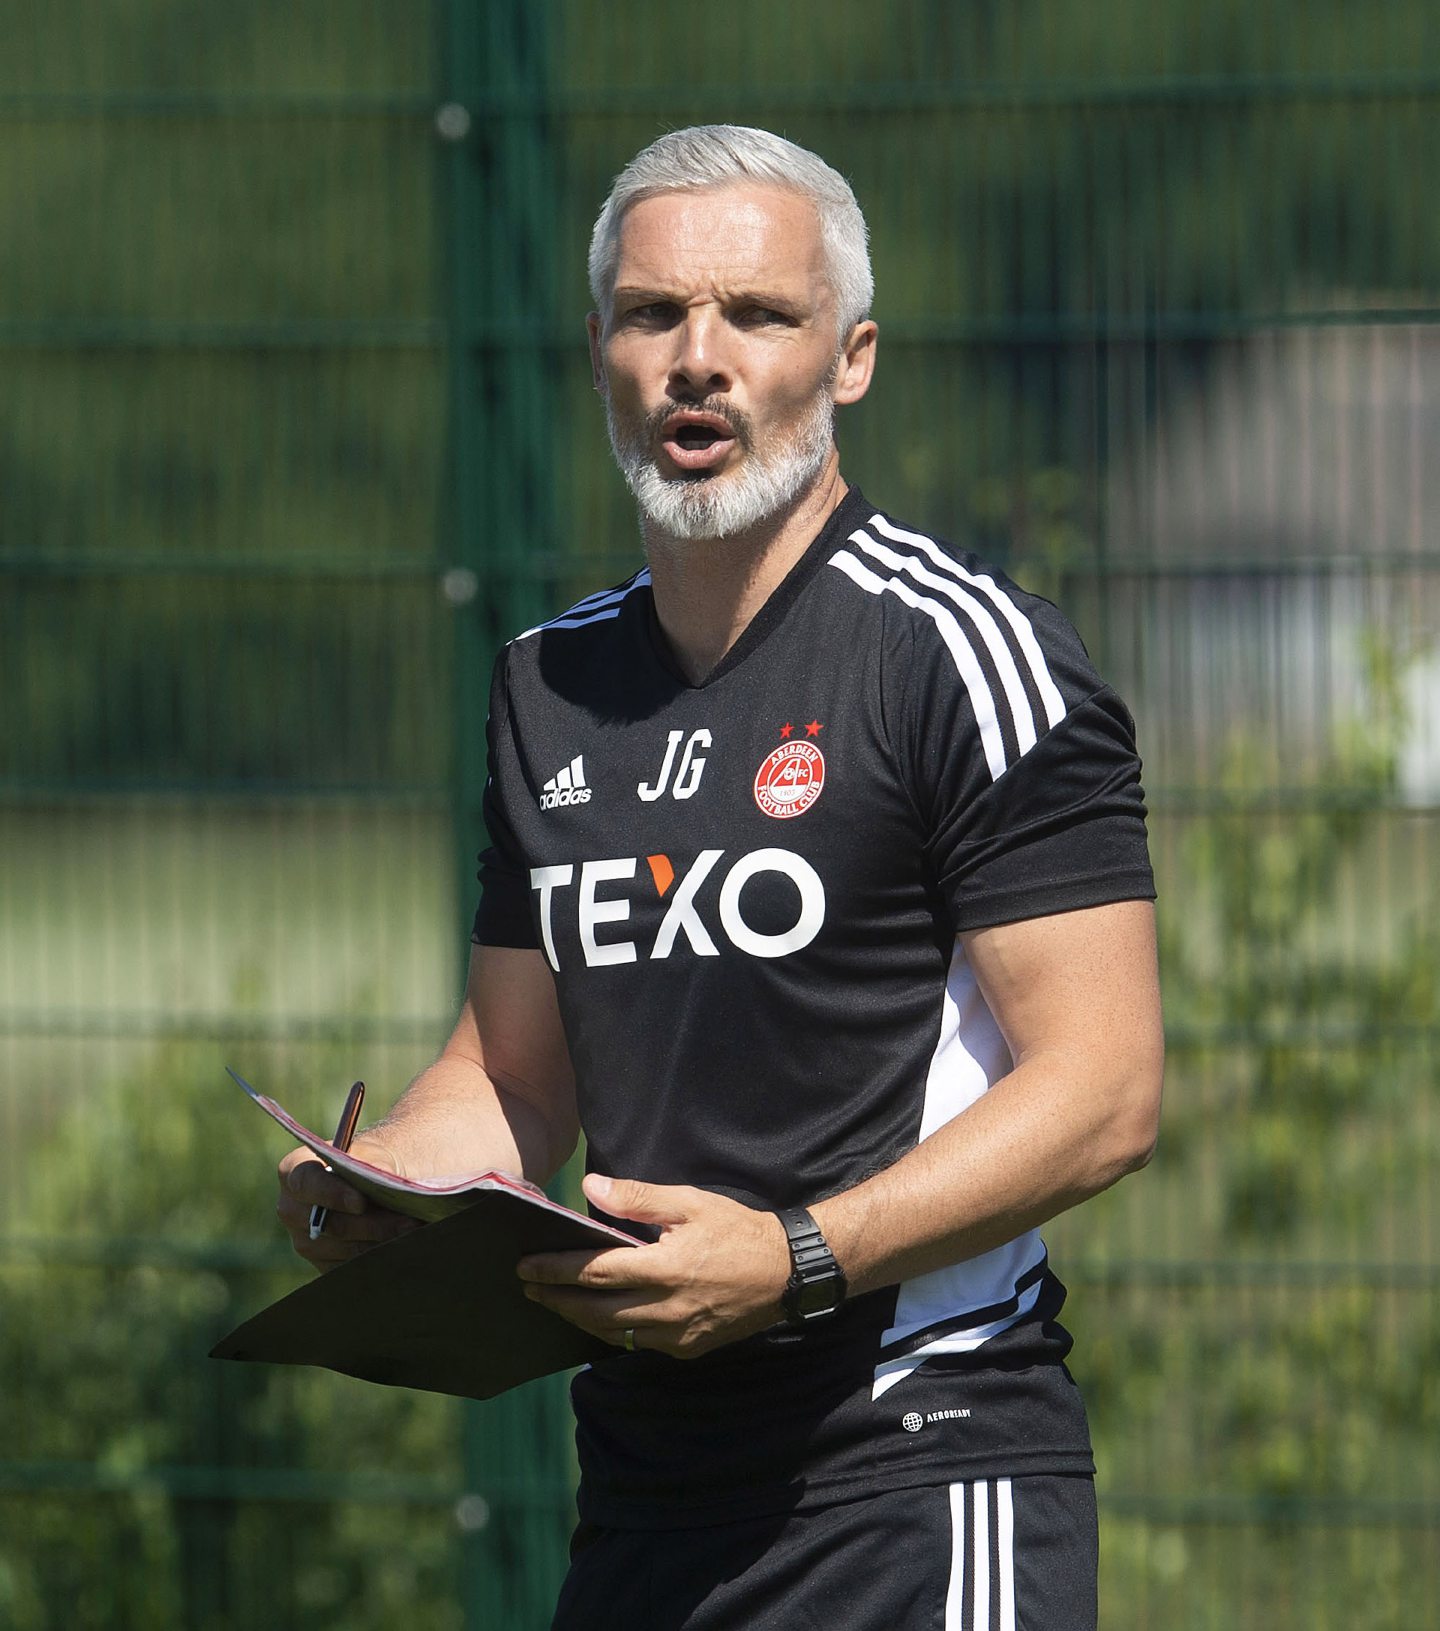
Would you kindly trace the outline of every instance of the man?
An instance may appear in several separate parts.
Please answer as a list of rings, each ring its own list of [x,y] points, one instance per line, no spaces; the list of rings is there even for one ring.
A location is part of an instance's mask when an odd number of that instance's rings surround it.
[[[581,1523],[555,1626],[569,1628],[1081,1628],[1095,1621],[1093,1463],[1038,1225],[1146,1162],[1155,1138],[1162,1062],[1150,882],[1131,722],[1060,615],[972,557],[891,519],[841,479],[831,419],[868,390],[877,351],[864,223],[846,182],[815,156],[765,132],[717,125],[662,136],[619,176],[591,242],[590,354],[616,457],[637,500],[649,569],[513,641],[498,663],[491,702],[489,828],[468,993],[452,1040],[356,1151],[411,1175],[499,1167],[546,1180],[586,1135],[590,1205],[652,1242],[635,1249],[529,1257],[518,1266],[530,1294],[617,1350],[576,1377]],[[281,1214],[302,1253],[322,1268],[399,1228],[297,1151],[282,1164]],[[303,1224],[312,1203],[329,1205],[333,1222],[313,1245]]]

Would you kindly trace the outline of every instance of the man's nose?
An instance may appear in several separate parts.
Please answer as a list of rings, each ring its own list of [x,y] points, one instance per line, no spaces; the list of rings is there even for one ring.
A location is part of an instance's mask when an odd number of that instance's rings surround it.
[[[702,398],[709,395],[728,391],[732,383],[730,368],[724,353],[723,335],[713,313],[702,310],[688,312],[676,331],[676,349],[671,363],[668,384],[672,391]]]

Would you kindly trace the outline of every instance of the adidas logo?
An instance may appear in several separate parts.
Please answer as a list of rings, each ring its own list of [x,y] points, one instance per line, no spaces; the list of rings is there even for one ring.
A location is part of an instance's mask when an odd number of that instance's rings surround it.
[[[542,811],[589,802],[593,791],[586,783],[583,765],[583,755],[577,755],[570,763],[544,783],[539,801]]]

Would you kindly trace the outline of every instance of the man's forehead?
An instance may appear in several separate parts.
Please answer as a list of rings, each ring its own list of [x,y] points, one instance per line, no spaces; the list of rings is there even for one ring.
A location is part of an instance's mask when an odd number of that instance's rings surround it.
[[[618,242],[616,285],[649,285],[668,279],[687,279],[710,272],[731,282],[737,277],[806,284],[824,279],[824,254],[818,215],[810,199],[791,190],[750,183],[654,194],[632,205],[623,217]]]

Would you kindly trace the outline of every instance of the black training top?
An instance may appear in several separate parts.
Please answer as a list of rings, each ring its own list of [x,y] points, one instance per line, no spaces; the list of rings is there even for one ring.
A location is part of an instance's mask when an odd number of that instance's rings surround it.
[[[1153,894],[1132,723],[1061,614],[970,554],[899,525],[852,490],[723,660],[699,686],[679,674],[658,624],[646,571],[511,642],[497,662],[489,726],[491,766],[477,943],[542,948],[554,971],[592,1170],[662,1184],[697,1184],[759,1207],[817,1201],[887,1167],[1009,1071],[1011,1058],[956,937],[966,930]],[[576,1377],[584,1518],[640,1528],[692,1524],[850,1498],[868,1490],[1008,1474],[1090,1469],[1084,1412],[1062,1363],[1071,1341],[1054,1319],[1065,1297],[1034,1231],[981,1256],[851,1302],[837,1317],[798,1334],[781,1328],[683,1363],[654,1353],[617,1354]]]

